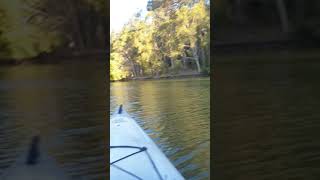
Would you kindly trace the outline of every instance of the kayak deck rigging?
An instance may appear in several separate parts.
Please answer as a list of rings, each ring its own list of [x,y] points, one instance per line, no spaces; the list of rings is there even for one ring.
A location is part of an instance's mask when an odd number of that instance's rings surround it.
[[[114,161],[110,163],[111,165],[117,162],[129,157],[139,153],[147,150],[147,149],[146,147],[142,147],[128,146],[110,146],[110,148],[130,148],[139,149],[139,151],[133,153],[121,158]]]
[[[125,159],[130,157],[139,153],[145,152],[147,156],[150,161],[151,165],[152,164],[155,171],[158,175],[160,180],[164,179],[162,178],[160,173],[159,172],[159,171],[152,158],[149,154],[146,147],[127,146],[110,146],[110,149],[115,148],[130,148],[137,149],[139,150],[135,152],[123,157],[116,160],[110,163],[110,165],[113,165],[118,162]],[[132,175],[137,178],[140,179],[140,178],[132,173],[129,172],[129,174]],[[124,171],[124,172],[128,173],[128,171]],[[119,169],[121,170],[123,171],[123,169]]]

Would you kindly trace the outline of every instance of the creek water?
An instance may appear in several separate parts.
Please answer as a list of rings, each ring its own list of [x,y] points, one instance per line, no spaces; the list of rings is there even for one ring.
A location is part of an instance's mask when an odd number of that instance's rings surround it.
[[[203,179],[209,179],[210,175],[209,171],[210,167],[210,78],[194,78],[191,79],[155,80],[142,81],[120,82],[111,83],[110,92],[110,111],[112,112],[116,109],[118,105],[123,104],[124,108],[138,123],[168,157],[186,179],[198,180]]]
[[[106,76],[105,65],[102,63],[64,63],[66,64],[42,65],[30,65],[0,68],[0,174],[13,164],[22,151],[26,149],[33,135],[39,135],[47,150],[48,154],[52,156],[67,174],[76,179],[106,179],[106,172],[107,160],[104,155],[106,150],[106,133],[108,133],[106,126],[107,119],[106,114],[108,102],[108,98],[106,92]]]
[[[320,110],[320,95],[319,74],[320,64],[314,62],[302,63],[234,63],[227,64],[215,63],[214,85],[213,118],[213,167],[213,179],[238,180],[247,180],[252,179],[261,180],[304,179],[315,180],[320,178],[320,145],[319,141],[320,135]]]

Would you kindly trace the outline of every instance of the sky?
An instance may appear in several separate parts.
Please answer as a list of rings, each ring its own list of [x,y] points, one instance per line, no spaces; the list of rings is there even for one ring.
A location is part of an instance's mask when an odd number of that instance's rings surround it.
[[[114,31],[115,32],[119,32],[125,23],[127,23],[132,16],[140,10],[142,10],[142,14],[146,14],[146,8],[148,0],[111,0],[110,3],[110,32]]]

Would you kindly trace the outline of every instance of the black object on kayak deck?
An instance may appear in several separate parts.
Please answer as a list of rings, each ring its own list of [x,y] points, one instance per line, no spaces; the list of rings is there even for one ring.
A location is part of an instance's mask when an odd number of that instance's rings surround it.
[[[40,156],[40,152],[39,147],[40,137],[38,136],[34,136],[32,139],[28,153],[26,163],[28,165],[33,165],[37,164],[39,156]]]
[[[122,105],[119,106],[118,114],[122,114]]]

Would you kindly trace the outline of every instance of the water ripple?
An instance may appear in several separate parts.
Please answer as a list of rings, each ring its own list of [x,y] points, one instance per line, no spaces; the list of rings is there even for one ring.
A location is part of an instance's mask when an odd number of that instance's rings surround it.
[[[138,123],[157,144],[170,159],[173,163],[187,179],[203,180],[210,178],[209,169],[210,165],[209,161],[210,157],[210,114],[210,96],[209,92],[210,84],[210,79],[204,79],[182,80],[169,80],[151,81],[135,82],[111,83],[110,111],[112,111],[120,104],[124,104],[125,109],[135,118]]]

